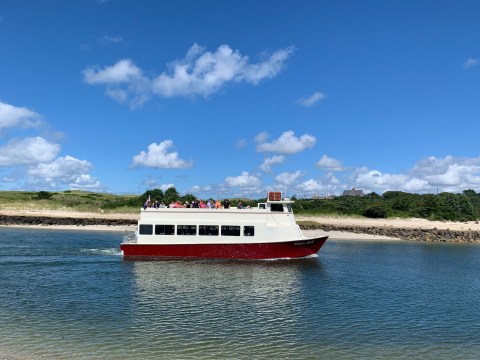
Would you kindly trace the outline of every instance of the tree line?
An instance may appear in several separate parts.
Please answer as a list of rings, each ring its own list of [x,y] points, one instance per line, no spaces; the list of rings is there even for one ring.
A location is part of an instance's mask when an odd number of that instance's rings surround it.
[[[339,196],[331,198],[304,199],[292,197],[295,202],[292,206],[296,214],[326,215],[355,215],[373,218],[380,218],[397,217],[408,218],[413,217],[434,220],[471,221],[480,219],[480,194],[472,190],[466,190],[461,193],[419,194],[407,193],[399,191],[388,191],[380,195],[373,192],[364,196]],[[213,198],[199,199],[192,194],[180,195],[174,186],[164,191],[157,189],[148,190],[140,196],[117,196],[103,197],[98,194],[90,193],[84,196],[82,201],[92,202],[101,209],[110,210],[127,207],[133,210],[142,206],[150,198],[152,202],[156,200],[167,205],[173,202],[179,201],[183,203],[195,200],[218,200]],[[230,203],[234,208],[240,200],[244,206],[256,207],[259,202],[266,202],[266,198],[256,199],[258,200],[230,198]],[[45,191],[40,191],[31,198],[35,200],[50,200],[58,193],[52,193]]]
[[[326,214],[357,215],[372,218],[400,217],[405,218],[413,217],[434,220],[467,221],[473,221],[480,218],[480,194],[472,190],[466,190],[461,193],[452,193],[444,192],[437,195],[433,194],[415,194],[398,191],[388,191],[381,195],[371,193],[364,196],[341,196],[325,199],[295,199],[294,209],[297,213],[318,214]]]

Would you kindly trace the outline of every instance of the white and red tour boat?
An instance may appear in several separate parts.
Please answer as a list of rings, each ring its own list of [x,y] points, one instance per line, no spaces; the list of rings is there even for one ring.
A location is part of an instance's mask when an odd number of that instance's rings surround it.
[[[264,259],[297,258],[315,255],[326,241],[328,236],[309,238],[304,236],[300,228],[297,224],[292,209],[292,200],[282,198],[281,192],[268,192],[267,203],[259,203],[256,208],[239,209],[232,207],[226,209],[184,208],[151,208],[141,209],[141,214],[136,235],[134,239],[121,244],[120,248],[125,259],[162,258],[216,258],[239,259]]]

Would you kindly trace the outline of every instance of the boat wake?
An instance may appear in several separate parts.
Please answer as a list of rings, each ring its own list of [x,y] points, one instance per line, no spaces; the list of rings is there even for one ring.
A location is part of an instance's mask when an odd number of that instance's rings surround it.
[[[81,252],[84,253],[92,255],[112,256],[121,256],[122,252],[117,248],[105,248],[103,249],[81,249]]]
[[[259,259],[262,261],[277,261],[294,260],[305,259],[318,258],[318,254],[312,254],[300,258],[296,258],[286,257],[277,258]]]
[[[136,243],[137,241],[137,232],[129,232],[123,236],[123,243]]]

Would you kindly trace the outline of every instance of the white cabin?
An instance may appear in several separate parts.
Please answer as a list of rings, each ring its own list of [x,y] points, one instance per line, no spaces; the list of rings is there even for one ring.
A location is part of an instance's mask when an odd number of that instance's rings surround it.
[[[257,208],[238,209],[233,207],[227,209],[193,208],[152,208],[142,209],[137,232],[137,244],[218,244],[227,243],[231,244],[279,242],[305,239],[299,227],[296,223],[292,208],[293,201],[276,196],[269,196],[266,203],[259,203]]]

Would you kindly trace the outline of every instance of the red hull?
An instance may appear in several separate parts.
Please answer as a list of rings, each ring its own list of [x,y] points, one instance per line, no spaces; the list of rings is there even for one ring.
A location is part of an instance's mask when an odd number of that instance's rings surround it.
[[[172,245],[122,244],[120,248],[125,259],[158,258],[180,257],[181,258],[210,258],[241,259],[265,259],[288,258],[297,258],[309,256],[317,253],[328,238],[328,236],[323,237],[286,242],[266,243],[232,244],[178,244]]]

